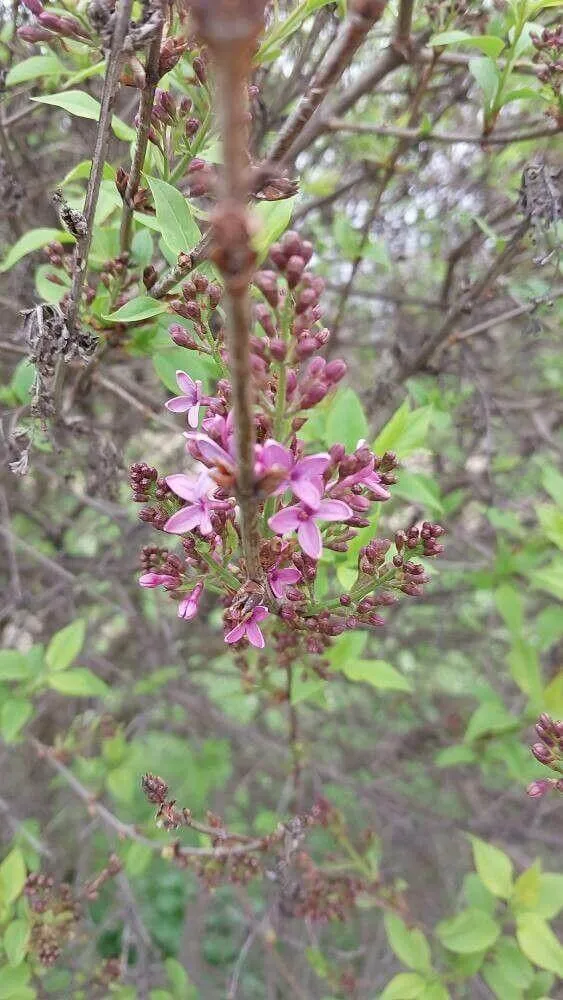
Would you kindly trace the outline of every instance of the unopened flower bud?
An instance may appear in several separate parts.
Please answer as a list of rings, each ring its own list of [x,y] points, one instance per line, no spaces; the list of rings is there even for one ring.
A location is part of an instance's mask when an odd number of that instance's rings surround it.
[[[270,353],[272,358],[276,361],[280,362],[284,361],[287,353],[287,344],[280,338],[273,338],[270,342]]]
[[[326,379],[332,384],[338,383],[346,374],[347,370],[347,366],[345,361],[341,359],[336,359],[331,361],[326,365],[325,374]]]
[[[188,139],[194,138],[198,131],[201,125],[200,120],[194,117],[191,117],[186,120],[184,128],[185,134]]]
[[[326,385],[320,382],[315,382],[308,387],[302,395],[300,407],[303,409],[307,409],[316,405],[324,399],[327,393],[327,389]]]
[[[274,338],[277,331],[270,311],[264,303],[258,303],[255,307],[255,315],[258,322],[266,334],[270,337]]]
[[[25,25],[17,28],[17,36],[21,39],[32,44],[45,40],[53,40],[53,33],[46,28],[42,28],[36,25]]]
[[[532,798],[538,798],[544,796],[549,791],[552,786],[552,782],[544,779],[539,779],[529,784],[526,790],[528,795]]]
[[[301,337],[298,342],[295,353],[300,360],[304,360],[314,354],[318,348],[315,338],[309,336]]]
[[[305,266],[305,262],[303,258],[297,255],[293,255],[288,259],[285,271],[286,278],[290,288],[293,288],[297,286],[303,273]]]

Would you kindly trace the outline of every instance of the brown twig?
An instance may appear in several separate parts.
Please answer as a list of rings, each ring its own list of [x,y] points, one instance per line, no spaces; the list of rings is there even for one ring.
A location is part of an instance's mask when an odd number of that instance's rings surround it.
[[[74,255],[74,271],[67,312],[67,327],[71,337],[76,324],[85,277],[89,252],[93,234],[94,217],[110,138],[112,111],[119,80],[123,48],[129,25],[133,0],[120,0],[109,53],[101,101],[100,115],[92,159],[92,165],[87,187],[84,209],[86,224],[86,233],[77,242]]]
[[[269,162],[282,164],[294,158],[294,144],[326,96],[329,90],[342,75],[371,28],[383,14],[387,0],[355,0],[350,6],[349,13],[323,64],[310,82],[305,93],[285,124],[269,153]]]
[[[530,227],[531,223],[530,219],[524,219],[519,225],[504,249],[481,279],[473,285],[467,293],[459,298],[457,303],[449,310],[440,327],[431,335],[427,337],[422,347],[412,359],[406,361],[400,372],[400,382],[404,380],[423,368],[428,362],[437,349],[448,337],[460,317],[472,309],[497,278],[502,273],[518,251],[520,241]]]
[[[466,134],[458,132],[423,132],[412,128],[358,122],[354,123],[346,122],[339,118],[330,118],[325,125],[328,131],[349,132],[357,134],[371,134],[384,137],[393,137],[408,140],[413,143],[422,142],[433,142],[449,144],[467,144],[480,145],[485,147],[489,145],[505,145],[554,136],[561,132],[561,128],[541,127],[520,132],[499,132],[487,136]]]
[[[177,284],[200,264],[209,257],[212,243],[211,233],[206,233],[199,242],[189,253],[184,255],[181,263],[177,263],[174,267],[163,273],[150,290],[151,297],[158,299],[163,297]]]
[[[164,26],[164,19],[161,15],[161,22],[155,33],[148,50],[145,67],[145,85],[141,93],[138,116],[139,120],[135,147],[130,171],[123,199],[123,211],[120,232],[120,252],[125,253],[129,251],[131,239],[132,223],[134,208],[133,199],[138,189],[147,149],[151,117],[159,74],[158,70],[161,45]]]

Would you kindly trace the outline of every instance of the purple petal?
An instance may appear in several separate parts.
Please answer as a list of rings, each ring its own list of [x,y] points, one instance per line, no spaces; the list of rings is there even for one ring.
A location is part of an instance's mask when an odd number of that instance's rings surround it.
[[[169,487],[175,494],[183,499],[193,502],[197,499],[197,480],[182,474],[174,474],[167,477],[165,481]]]
[[[390,491],[381,484],[378,474],[374,472],[370,475],[366,475],[362,480],[362,483],[373,493],[380,499],[384,500],[389,499],[391,495]]]
[[[171,516],[164,525],[163,530],[167,532],[180,534],[192,530],[200,525],[202,514],[200,507],[195,505],[191,505],[181,509],[181,510]]]
[[[268,526],[277,534],[282,534],[294,530],[302,523],[299,516],[302,511],[301,505],[292,505],[281,510],[268,519]]]
[[[246,626],[243,624],[239,624],[226,634],[224,638],[226,643],[232,644],[238,642],[246,633]]]
[[[249,621],[246,626],[246,634],[251,644],[257,648],[264,648],[265,644],[264,637],[258,625],[251,621]]]
[[[274,440],[270,439],[264,443],[260,456],[262,464],[265,470],[269,470],[275,466],[288,471],[292,468],[293,462],[293,457],[291,452],[286,448]]]
[[[209,514],[209,510],[207,504],[205,504],[200,507],[200,515],[199,528],[203,536],[211,534],[213,530]]]
[[[318,454],[304,457],[297,462],[293,471],[292,478],[296,476],[300,479],[304,477],[310,479],[314,477],[322,476],[331,461],[331,456],[327,453],[318,453]]]
[[[193,600],[192,595],[188,594],[179,604],[178,609],[177,616],[184,620],[190,620],[196,615],[198,608],[197,602]]]
[[[274,572],[268,578],[270,588],[275,597],[281,600],[284,596],[285,590],[283,583],[277,580]]]
[[[226,450],[205,435],[198,434],[196,435],[191,435],[192,439],[196,441],[199,451],[204,458],[213,464],[219,465],[233,471],[235,467],[233,459]]]
[[[261,605],[257,605],[252,612],[251,621],[256,622],[262,621],[268,616],[269,612],[266,606]]]
[[[198,402],[188,408],[188,425],[195,429],[198,425],[200,405]]]
[[[169,400],[165,403],[165,407],[170,411],[176,413],[182,413],[188,411],[192,405],[192,402],[188,396],[178,396]]]
[[[176,380],[179,387],[185,395],[191,399],[193,405],[197,395],[197,386],[193,379],[185,372],[180,370],[176,372]]]
[[[307,521],[301,522],[297,532],[299,543],[303,551],[313,559],[317,560],[321,557],[322,551],[322,538],[319,528],[311,518]]]
[[[322,500],[314,514],[314,517],[328,521],[344,521],[353,516],[353,511],[347,504],[339,500]]]
[[[323,491],[324,484],[322,480],[318,478],[311,480],[304,478],[295,478],[292,475],[291,482],[291,486],[293,493],[309,507],[316,511],[320,503]]]
[[[140,576],[139,581],[139,585],[145,588],[153,588],[161,585],[173,587],[179,582],[177,577],[166,574],[160,574],[153,572],[149,572]]]
[[[295,568],[288,567],[276,571],[277,580],[287,584],[291,584],[299,582],[302,576],[301,572]]]

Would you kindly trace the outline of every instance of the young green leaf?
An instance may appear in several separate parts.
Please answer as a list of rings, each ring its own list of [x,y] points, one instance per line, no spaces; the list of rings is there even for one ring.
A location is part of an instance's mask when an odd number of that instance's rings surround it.
[[[30,98],[32,101],[61,108],[71,115],[94,121],[99,121],[101,105],[94,97],[84,91],[70,89],[59,93]],[[129,142],[134,141],[137,132],[114,115],[112,121],[112,128],[117,138]]]
[[[368,422],[358,395],[350,387],[338,391],[331,402],[326,427],[327,437],[332,441],[338,441],[345,445],[348,451],[354,449],[357,445],[359,440],[365,439],[369,431]]]
[[[500,933],[500,926],[490,915],[483,911],[476,909],[467,909],[452,918],[443,921],[437,925],[436,934],[445,948],[456,953],[465,954],[483,951],[491,947],[497,939]]]
[[[427,973],[431,971],[432,967],[430,948],[424,934],[418,928],[409,928],[399,916],[390,912],[386,912],[384,918],[385,927],[390,946],[402,963],[418,972]]]
[[[26,866],[22,852],[19,847],[14,847],[4,859],[0,865],[0,899],[6,903],[11,903],[18,898],[22,891],[26,880],[27,874]]]
[[[40,77],[58,75],[64,72],[65,67],[61,62],[56,55],[52,54],[41,55],[33,56],[16,63],[11,67],[6,76],[5,83],[6,87],[16,86],[30,80],[34,80]]]
[[[189,202],[179,190],[166,182],[149,176],[147,179],[153,196],[158,226],[164,241],[172,253],[176,256],[182,252],[186,253],[193,249],[199,240],[201,234],[198,226],[190,210]]]
[[[74,668],[59,674],[51,675],[48,680],[49,686],[67,696],[84,697],[105,697],[110,693],[110,689],[104,681],[86,668]]]
[[[563,977],[563,947],[546,921],[536,914],[532,913],[524,913],[518,917],[516,934],[518,942],[523,953],[530,961],[541,968],[554,973],[559,977]]]
[[[166,312],[168,307],[166,303],[160,300],[154,299],[146,295],[140,295],[129,300],[115,311],[108,315],[102,317],[104,321],[124,323],[131,322],[136,322],[156,316]]]
[[[73,661],[82,649],[84,643],[86,624],[83,619],[77,619],[53,635],[46,650],[45,660],[48,670],[53,673],[65,670]]]
[[[478,874],[485,887],[496,896],[505,899],[510,897],[513,887],[513,865],[511,859],[497,847],[474,836],[470,836],[473,851],[474,863]]]
[[[7,681],[15,681],[28,679],[32,673],[32,671],[25,655],[16,650],[7,649],[0,651],[0,682]]]
[[[468,66],[470,72],[483,92],[486,108],[491,108],[496,99],[500,82],[500,74],[493,60],[487,57],[470,59]]]
[[[0,712],[0,733],[5,742],[9,743],[16,739],[25,725],[29,720],[33,713],[33,706],[32,702],[24,698],[11,698],[5,700],[2,705]]]
[[[343,666],[342,671],[349,680],[366,682],[376,689],[383,690],[393,690],[409,692],[413,690],[411,683],[392,665],[382,660],[368,660],[356,662],[350,662]]]
[[[464,742],[471,742],[485,735],[502,733],[517,729],[519,725],[518,719],[510,714],[504,706],[495,701],[486,701],[478,707],[471,717],[468,724],[464,738]]]
[[[264,259],[270,246],[282,235],[289,225],[296,197],[292,197],[273,202],[263,201],[253,206],[252,215],[257,224],[257,231],[253,238],[252,242],[260,262]]]
[[[3,940],[3,944],[9,964],[12,966],[18,966],[24,959],[26,955],[29,941],[30,931],[30,926],[27,920],[21,919],[16,919],[9,923],[4,933]]]
[[[415,1000],[421,996],[428,981],[417,973],[400,973],[391,980],[380,995],[378,1000]]]
[[[29,230],[11,247],[0,265],[0,274],[8,271],[22,258],[54,241],[69,243],[75,242],[74,237],[65,231],[58,229],[41,227]]]

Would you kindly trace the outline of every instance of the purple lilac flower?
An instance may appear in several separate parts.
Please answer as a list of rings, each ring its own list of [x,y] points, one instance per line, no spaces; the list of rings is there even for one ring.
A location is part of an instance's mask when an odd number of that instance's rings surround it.
[[[225,642],[231,644],[236,643],[246,636],[251,644],[257,648],[264,648],[265,644],[265,640],[258,623],[264,620],[268,615],[268,609],[262,605],[257,605],[252,611],[249,616],[245,621],[238,624],[225,635]]]
[[[146,588],[155,588],[161,585],[165,587],[172,588],[176,587],[179,582],[179,578],[168,574],[161,574],[154,572],[149,572],[140,576],[139,581],[138,580],[140,586]]]
[[[322,553],[322,537],[316,521],[345,521],[353,516],[352,510],[345,502],[338,500],[321,500],[315,505],[310,505],[302,502],[282,509],[271,517],[268,522],[271,529],[276,533],[281,535],[296,529],[299,543],[303,551],[314,560],[318,560]]]
[[[297,583],[302,579],[302,575],[300,571],[293,567],[280,569],[274,568],[268,575],[268,580],[270,588],[275,596],[280,600],[284,598],[287,591],[293,584]]]
[[[302,458],[296,458],[292,451],[274,440],[267,440],[260,451],[259,460],[264,472],[270,472],[275,469],[286,471],[286,477],[275,492],[281,493],[290,488],[298,499],[310,505],[314,506],[318,504],[324,491],[323,474],[330,463],[332,457],[327,453],[320,453]]]
[[[202,592],[203,592],[203,583],[199,582],[192,591],[186,594],[178,606],[178,617],[184,620],[189,620],[195,617],[197,613]]]
[[[183,394],[169,400],[165,403],[167,409],[175,413],[182,413],[187,412],[188,425],[193,428],[197,428],[199,417],[199,410],[204,398],[201,391],[202,387],[202,382],[198,380],[194,381],[186,372],[179,370],[176,373],[176,381]]]
[[[357,471],[341,480],[337,484],[338,488],[349,487],[359,484],[365,486],[381,500],[385,500],[389,499],[391,495],[389,490],[381,484],[381,478],[378,473],[374,470],[374,458],[372,458],[368,464]]]
[[[211,468],[215,467],[221,471],[234,477],[236,470],[234,455],[205,434],[199,433],[186,432],[184,436],[188,439],[188,450],[191,443],[195,446],[194,450],[198,458]]]
[[[189,505],[182,508],[168,519],[164,525],[164,530],[171,533],[181,534],[198,527],[202,535],[209,535],[213,531],[210,516],[212,509],[224,506],[225,502],[212,500],[209,496],[211,488],[215,489],[215,484],[204,469],[195,480],[183,474],[174,474],[166,478],[166,483],[176,495],[187,501]]]

